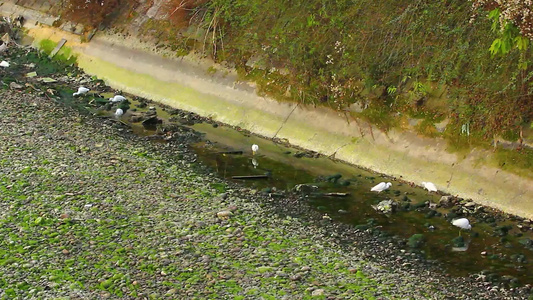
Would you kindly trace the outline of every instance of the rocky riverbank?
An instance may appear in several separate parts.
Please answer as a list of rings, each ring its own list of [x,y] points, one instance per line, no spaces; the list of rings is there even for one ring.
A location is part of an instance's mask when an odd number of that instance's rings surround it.
[[[528,299],[530,286],[511,289],[485,282],[482,274],[460,279],[449,276],[435,264],[425,261],[416,254],[401,249],[393,239],[376,236],[370,231],[360,230],[325,219],[291,194],[277,199],[223,181],[198,163],[186,146],[197,137],[187,131],[176,131],[166,143],[156,143],[132,133],[131,129],[113,118],[97,117],[74,103],[64,104],[70,91],[54,89],[45,85],[52,80],[64,83],[73,90],[81,83],[102,91],[112,91],[100,82],[71,68],[12,63],[12,67],[0,69],[3,89],[0,93],[0,136],[2,140],[0,168],[1,209],[0,214],[0,297],[10,299],[105,299],[307,299]],[[46,67],[49,72],[45,80],[34,77],[16,77],[10,71]],[[37,55],[28,48],[4,53],[2,59],[14,61],[16,55]]]

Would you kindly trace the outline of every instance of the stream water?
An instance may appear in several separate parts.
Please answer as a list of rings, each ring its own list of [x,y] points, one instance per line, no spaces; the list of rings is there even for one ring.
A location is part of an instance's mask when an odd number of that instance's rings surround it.
[[[477,208],[489,212],[482,217],[466,216],[472,224],[472,231],[464,231],[460,234],[464,239],[464,246],[458,248],[453,241],[459,234],[458,228],[449,223],[453,214],[452,208],[429,208],[429,203],[438,204],[442,195],[428,192],[420,187],[414,187],[407,183],[324,157],[299,157],[302,152],[264,139],[242,133],[227,127],[214,127],[210,124],[203,123],[192,126],[196,130],[205,133],[205,139],[210,142],[198,144],[195,148],[202,162],[212,167],[220,175],[231,181],[234,175],[250,175],[269,174],[269,178],[258,180],[234,180],[249,186],[265,191],[293,189],[295,185],[305,183],[319,187],[318,193],[308,198],[309,204],[329,216],[336,222],[345,222],[363,229],[370,227],[377,228],[381,231],[407,239],[415,234],[423,234],[426,242],[420,249],[428,259],[437,260],[442,263],[450,274],[464,276],[483,273],[493,280],[506,280],[512,284],[521,283],[533,283],[533,273],[527,260],[532,250],[526,248],[524,244],[531,236],[531,230],[520,230],[518,226],[524,226],[508,217],[495,217],[503,220],[491,223],[490,210],[486,208]],[[399,205],[395,212],[386,214],[380,212],[373,207],[382,201],[393,199]],[[380,193],[370,191],[371,187],[380,182],[392,182],[392,188]],[[243,150],[243,155],[223,154],[223,151]],[[252,155],[250,147],[253,143],[259,145],[258,154]],[[328,193],[347,193],[346,197],[325,196]]]
[[[450,275],[465,276],[482,273],[487,280],[513,285],[533,284],[533,269],[529,267],[529,259],[533,251],[532,243],[533,235],[528,222],[464,200],[447,209],[438,205],[443,193],[429,193],[421,187],[404,181],[379,174],[312,153],[297,149],[226,126],[204,122],[186,125],[203,135],[202,142],[191,145],[201,162],[209,167],[222,177],[255,189],[261,192],[275,194],[294,189],[296,185],[305,184],[319,188],[304,198],[313,208],[332,218],[332,222],[344,222],[365,230],[369,228],[376,229],[385,234],[397,236],[407,240],[415,234],[423,234],[425,242],[415,250],[405,244],[406,251],[420,251],[427,259],[440,261]],[[459,229],[451,224],[451,219],[467,216],[472,225],[472,230],[461,232],[464,244],[453,242],[459,235]],[[120,118],[130,125],[134,133],[145,136],[153,136],[158,129],[148,129],[139,123],[129,121],[131,110]],[[382,201],[390,199],[397,204],[394,212],[384,214],[374,208]],[[164,107],[149,103],[165,125],[170,123],[171,115]],[[370,192],[371,187],[380,182],[392,182],[392,188],[380,193]],[[136,107],[138,101],[130,101],[136,115],[150,109]],[[251,149],[252,144],[259,145],[259,150],[254,156]],[[235,176],[258,177],[250,179],[234,179]],[[110,116],[114,110],[100,112]],[[471,213],[462,213],[465,209]]]
[[[275,193],[291,190],[297,185],[306,184],[318,187],[315,191],[304,198],[311,207],[332,218],[332,222],[342,222],[354,225],[363,230],[372,229],[407,240],[415,234],[423,234],[425,242],[416,249],[410,249],[406,242],[405,248],[409,251],[420,251],[428,259],[439,261],[451,275],[466,276],[480,273],[486,275],[486,280],[505,283],[510,285],[533,284],[533,270],[530,266],[533,252],[533,232],[529,221],[502,214],[493,210],[462,200],[451,207],[433,207],[444,195],[435,193],[429,193],[421,187],[324,157],[302,151],[222,125],[218,126],[208,122],[189,124],[173,120],[169,109],[145,100],[139,102],[128,96],[130,104],[125,114],[117,118],[131,127],[133,132],[142,136],[155,136],[154,141],[165,142],[164,136],[158,136],[162,127],[170,125],[187,127],[203,134],[201,142],[191,145],[201,162],[209,167],[221,176],[266,193]],[[84,109],[100,116],[115,118],[113,114],[118,105],[105,104],[107,98],[112,97],[113,93],[90,94],[79,98],[72,97],[73,88],[60,83],[48,82],[47,86],[57,90],[56,98],[69,105]],[[471,231],[462,231],[463,245],[453,241],[459,236],[459,229],[450,223],[453,217],[467,217],[473,226]],[[154,112],[163,124],[144,127],[140,120],[133,121],[132,117],[150,111]],[[385,214],[375,208],[380,202],[391,199],[395,204],[395,211]],[[392,188],[380,193],[370,192],[371,187],[380,182],[392,182]],[[37,73],[49,76],[61,70],[54,68],[48,69],[42,65],[37,68]],[[3,79],[7,85],[26,74],[20,68],[20,73],[13,73]],[[261,178],[250,180],[233,179],[234,176],[247,176],[268,175]],[[17,63],[39,62],[40,58],[26,54],[26,62]],[[259,152],[253,155],[251,149],[252,144],[259,145]]]

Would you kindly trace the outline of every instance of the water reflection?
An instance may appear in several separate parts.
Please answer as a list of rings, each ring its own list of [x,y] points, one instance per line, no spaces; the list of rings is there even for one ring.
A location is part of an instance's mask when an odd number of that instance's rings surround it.
[[[209,145],[199,144],[195,148],[201,160],[206,164],[214,167],[221,176],[230,179],[235,174],[247,174],[251,175],[264,174],[266,170],[272,173],[270,177],[260,181],[238,181],[258,190],[279,189],[292,189],[298,185],[316,186],[317,190],[309,193],[307,201],[322,212],[328,218],[366,228],[372,228],[407,239],[416,234],[424,234],[425,242],[421,249],[428,259],[436,259],[443,263],[451,274],[466,276],[484,271],[497,274],[518,277],[522,283],[533,282],[533,273],[526,260],[518,261],[515,257],[527,251],[518,241],[526,237],[531,238],[531,232],[518,231],[515,223],[506,236],[495,235],[495,225],[469,216],[473,223],[472,231],[462,231],[463,244],[457,244],[458,228],[451,223],[455,208],[440,207],[441,195],[407,183],[325,158],[295,157],[296,150],[236,131],[226,127],[214,128],[208,124],[198,124],[193,127],[206,134],[206,139],[210,141]],[[258,144],[261,150],[261,167],[258,166],[258,157],[250,154],[234,155],[219,155],[225,151],[233,151],[243,149],[252,143]],[[391,181],[392,186],[378,193],[370,191],[373,186]]]

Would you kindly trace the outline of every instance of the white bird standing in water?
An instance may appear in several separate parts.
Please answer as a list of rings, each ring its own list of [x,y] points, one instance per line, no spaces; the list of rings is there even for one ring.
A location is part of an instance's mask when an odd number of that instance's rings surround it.
[[[91,90],[85,87],[81,86],[79,87],[77,92],[73,93],[73,96],[76,96],[84,94],[90,91]]]
[[[256,144],[253,144],[251,148],[252,150],[252,154],[255,155],[259,148],[260,147]]]
[[[464,218],[460,218],[452,221],[452,225],[453,225],[460,228],[459,235],[460,237],[461,235],[461,231],[462,229],[469,230],[471,229],[471,226],[468,219]]]
[[[123,96],[119,95],[115,95],[114,97],[110,98],[109,99],[111,103],[114,103],[121,102],[127,99]]]
[[[114,114],[116,118],[117,116],[117,118],[123,115],[124,113],[124,112],[121,108],[117,108],[116,112]]]
[[[429,191],[427,192],[437,192],[437,188],[436,188],[435,184],[434,184],[431,182],[422,182],[423,187]]]
[[[386,190],[392,186],[393,185],[389,182],[385,183],[386,182],[381,182],[375,186],[371,188],[371,191],[381,192],[385,190]]]

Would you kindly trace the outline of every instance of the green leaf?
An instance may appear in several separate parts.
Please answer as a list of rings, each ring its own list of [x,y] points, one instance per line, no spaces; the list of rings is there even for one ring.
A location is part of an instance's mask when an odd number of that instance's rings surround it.
[[[523,51],[527,50],[529,43],[529,39],[522,36],[517,36],[514,40],[514,42],[519,50],[522,51]]]
[[[509,52],[512,47],[510,40],[511,39],[505,39],[503,40],[502,40],[500,48],[502,54],[505,54]]]
[[[499,28],[499,18],[500,12],[498,8],[495,9],[489,12],[488,18],[492,20],[491,30],[494,32],[498,30]]]
[[[500,52],[501,44],[501,39],[498,38],[494,40],[489,49],[489,50],[493,56],[499,53]]]
[[[493,10],[489,12],[488,17],[489,19],[494,20],[498,20],[499,18],[500,12],[499,8],[497,8],[493,9]]]

